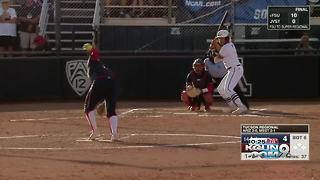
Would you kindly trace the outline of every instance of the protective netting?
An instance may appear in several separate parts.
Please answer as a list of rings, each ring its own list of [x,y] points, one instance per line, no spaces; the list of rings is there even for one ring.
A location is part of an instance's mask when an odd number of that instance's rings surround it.
[[[239,49],[276,49],[280,48],[289,49],[293,49],[300,45],[302,38],[308,36],[309,44],[318,50],[319,42],[318,36],[320,21],[320,3],[316,0],[293,0],[289,1],[285,0],[246,0],[242,1],[236,0],[48,0],[49,6],[48,14],[49,24],[44,28],[52,45],[59,43],[63,46],[67,46],[72,49],[76,49],[80,47],[82,43],[92,40],[92,23],[102,27],[98,30],[102,36],[100,37],[103,46],[102,49],[113,51],[123,50],[132,51],[153,51],[157,50],[174,51],[182,51],[204,50],[208,47],[210,40],[215,34],[225,12],[229,12],[223,27],[224,28],[232,31],[233,38]],[[268,12],[268,6],[306,6],[310,7],[310,29],[298,30],[271,30],[267,28]],[[38,16],[41,9],[43,0],[12,0],[10,3],[12,8],[16,10],[18,17],[25,17],[25,21],[32,17]],[[26,31],[29,28],[20,19],[17,23],[17,33],[22,30]],[[56,36],[56,23],[61,23],[59,31],[61,38],[57,43]],[[37,27],[38,20],[33,20],[33,25],[32,32],[40,33]],[[32,4],[32,8],[25,6],[28,2]]]
[[[141,4],[137,1],[118,1],[106,0],[104,7],[104,15],[101,23],[108,26],[128,26],[128,34],[130,34],[130,26],[149,26],[166,26],[166,31],[161,31],[157,37],[142,45],[134,50],[155,50],[163,48],[169,50],[174,50],[174,46],[162,46],[161,44],[167,43],[170,39],[181,40],[192,45],[177,48],[177,49],[200,50],[207,47],[210,40],[215,34],[225,12],[229,13],[223,28],[232,31],[233,38],[240,49],[266,49],[281,48],[294,49],[299,45],[302,37],[309,36],[309,42],[312,46],[317,47],[319,43],[317,34],[320,22],[320,4],[315,0],[294,0],[290,1],[282,0],[264,0],[260,1],[250,0],[241,1],[235,0],[180,0],[170,2],[154,1],[159,6],[155,6],[143,0]],[[267,28],[268,12],[268,6],[310,6],[310,29],[292,30],[271,30]]]

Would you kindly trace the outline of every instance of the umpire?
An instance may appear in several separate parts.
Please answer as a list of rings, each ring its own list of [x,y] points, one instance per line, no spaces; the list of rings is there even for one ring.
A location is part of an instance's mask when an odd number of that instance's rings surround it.
[[[85,114],[91,128],[91,133],[89,137],[90,140],[94,139],[100,136],[99,132],[97,129],[97,125],[96,121],[95,110],[98,104],[104,101],[106,102],[105,104],[107,111],[107,118],[109,119],[109,123],[111,131],[111,141],[117,140],[118,136],[117,130],[118,124],[118,117],[115,111],[116,109],[116,89],[114,76],[110,69],[106,68],[100,60],[100,55],[99,50],[89,43],[83,44],[83,49],[89,54],[88,63],[87,61],[88,69],[88,75],[91,80],[91,86],[87,94],[85,99],[84,108]]]

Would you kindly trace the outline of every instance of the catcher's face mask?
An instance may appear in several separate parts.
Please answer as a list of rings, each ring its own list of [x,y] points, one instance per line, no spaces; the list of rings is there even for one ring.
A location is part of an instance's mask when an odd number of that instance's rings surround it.
[[[200,63],[197,63],[193,65],[193,68],[196,73],[201,73],[204,69],[204,65]]]

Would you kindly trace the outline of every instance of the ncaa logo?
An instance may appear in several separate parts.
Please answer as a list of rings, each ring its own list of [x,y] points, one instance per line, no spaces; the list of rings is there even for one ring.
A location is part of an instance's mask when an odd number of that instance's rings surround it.
[[[73,89],[79,96],[83,96],[89,88],[90,86],[91,81],[90,80],[87,76],[87,72],[88,68],[86,63],[88,62],[85,60],[74,60],[66,62],[66,66],[65,68],[66,72],[66,76],[70,85]]]
[[[203,5],[203,1],[186,0],[185,1],[185,6],[186,6],[192,11],[199,11],[202,7]]]

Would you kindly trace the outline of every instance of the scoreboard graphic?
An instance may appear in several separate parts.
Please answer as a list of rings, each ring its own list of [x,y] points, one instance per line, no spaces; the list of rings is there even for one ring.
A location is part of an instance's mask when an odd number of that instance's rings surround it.
[[[267,29],[270,30],[310,30],[310,6],[267,6],[268,10],[267,23],[268,21]]]
[[[241,134],[241,160],[309,160],[309,124],[242,124],[240,128]]]

